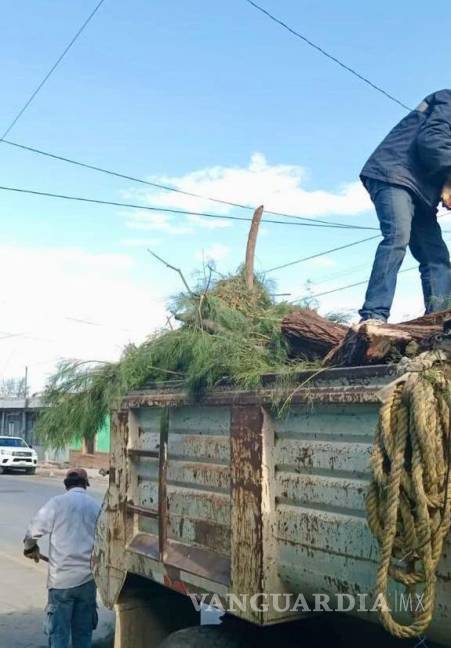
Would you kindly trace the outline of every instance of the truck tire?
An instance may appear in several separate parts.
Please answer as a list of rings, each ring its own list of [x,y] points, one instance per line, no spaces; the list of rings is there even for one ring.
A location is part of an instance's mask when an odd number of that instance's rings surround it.
[[[32,468],[28,468],[25,470],[26,474],[35,474],[36,472],[36,468],[34,467]]]
[[[249,648],[249,643],[237,632],[220,625],[202,625],[183,629],[175,632],[170,635],[161,643],[159,648]]]

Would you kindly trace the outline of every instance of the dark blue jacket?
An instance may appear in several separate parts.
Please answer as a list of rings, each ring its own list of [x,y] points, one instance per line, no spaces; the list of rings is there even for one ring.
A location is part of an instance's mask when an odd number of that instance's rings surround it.
[[[430,207],[436,207],[440,199],[441,189],[446,177],[451,171],[451,90],[446,89],[434,93],[425,98],[418,107],[401,120],[391,131],[372,154],[363,168],[360,177],[365,185],[365,178],[371,178],[406,187],[413,191],[420,199]]]

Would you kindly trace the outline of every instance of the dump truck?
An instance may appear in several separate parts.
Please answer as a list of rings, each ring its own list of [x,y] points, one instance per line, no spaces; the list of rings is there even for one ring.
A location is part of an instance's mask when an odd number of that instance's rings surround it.
[[[298,376],[297,389],[290,390],[289,411],[282,417],[273,414],[274,377],[266,376],[259,391],[242,391],[223,384],[196,402],[170,382],[129,393],[112,417],[112,448],[109,485],[97,527],[93,563],[96,582],[105,605],[116,608],[116,648],[134,648],[178,645],[174,631],[186,627],[183,646],[211,646],[208,631],[198,634],[200,604],[213,605],[234,621],[234,627],[262,627],[290,623],[327,610],[345,611],[377,623],[373,594],[380,551],[366,520],[366,496],[370,475],[369,461],[380,407],[380,391],[397,377],[397,367],[386,365],[307,371]],[[451,646],[451,541],[448,536],[437,574],[437,596],[433,620],[428,630],[428,639],[444,646]],[[408,602],[395,587],[389,596],[400,617]],[[226,622],[212,630],[216,638],[224,627],[223,647],[229,645]]]

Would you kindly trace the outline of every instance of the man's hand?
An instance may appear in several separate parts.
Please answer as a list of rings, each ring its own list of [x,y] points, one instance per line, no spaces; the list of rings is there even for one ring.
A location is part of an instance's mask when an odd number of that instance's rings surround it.
[[[443,187],[441,195],[442,202],[445,207],[449,210],[451,210],[451,177],[448,177],[448,178]]]
[[[35,563],[39,563],[40,557],[40,552],[39,547],[36,543],[35,545],[28,549],[24,549],[24,556],[30,559],[34,560]]]

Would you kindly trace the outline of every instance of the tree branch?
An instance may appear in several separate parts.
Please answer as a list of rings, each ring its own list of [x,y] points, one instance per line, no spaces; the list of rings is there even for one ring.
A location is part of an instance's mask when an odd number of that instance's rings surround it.
[[[162,258],[155,253],[149,249],[147,249],[148,252],[159,261],[165,265],[165,266],[179,274],[180,277],[188,292],[191,296],[195,296],[195,294],[191,289],[188,284],[184,276],[182,270],[170,264]]]

